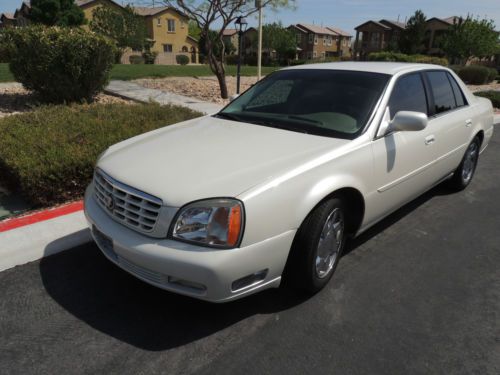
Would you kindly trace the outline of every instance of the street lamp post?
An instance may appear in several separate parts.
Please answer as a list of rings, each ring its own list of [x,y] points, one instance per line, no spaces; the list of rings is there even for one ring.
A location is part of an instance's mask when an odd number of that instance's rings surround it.
[[[247,23],[246,19],[240,16],[235,20],[235,24],[237,28],[239,25],[238,40],[238,54],[237,75],[237,87],[236,94],[240,94],[240,87],[241,65],[242,51],[243,47],[242,42],[244,29],[246,29]]]

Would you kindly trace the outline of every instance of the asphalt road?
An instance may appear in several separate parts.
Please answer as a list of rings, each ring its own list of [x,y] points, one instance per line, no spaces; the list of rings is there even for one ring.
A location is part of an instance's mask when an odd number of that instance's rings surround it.
[[[101,255],[95,245],[90,244],[0,273],[0,374],[51,373],[167,373],[257,374],[270,373],[305,374],[500,374],[500,128],[482,158],[472,185],[462,193],[451,193],[442,187],[437,187],[391,216],[352,244],[329,285],[313,298],[305,299],[277,290],[262,293],[230,304],[214,305],[171,294],[147,285],[115,267]]]

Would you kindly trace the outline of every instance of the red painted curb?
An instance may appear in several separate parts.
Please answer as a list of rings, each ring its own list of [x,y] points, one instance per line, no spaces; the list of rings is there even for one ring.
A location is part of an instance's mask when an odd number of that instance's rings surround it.
[[[77,201],[53,208],[47,210],[35,212],[24,216],[8,219],[0,222],[0,232],[4,232],[10,230],[24,226],[29,225],[43,221],[70,214],[79,211],[83,209],[83,201]]]

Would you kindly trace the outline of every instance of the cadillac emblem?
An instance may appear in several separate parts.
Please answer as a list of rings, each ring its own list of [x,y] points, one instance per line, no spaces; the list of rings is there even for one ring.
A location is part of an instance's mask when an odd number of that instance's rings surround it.
[[[115,206],[115,202],[114,199],[112,195],[106,195],[104,198],[104,203],[107,208],[111,211],[113,210]]]

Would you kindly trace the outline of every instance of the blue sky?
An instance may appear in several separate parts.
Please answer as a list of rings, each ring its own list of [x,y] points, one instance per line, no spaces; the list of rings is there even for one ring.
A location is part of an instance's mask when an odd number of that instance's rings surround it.
[[[403,21],[417,9],[422,9],[428,18],[433,17],[466,16],[469,12],[475,16],[486,17],[494,20],[500,30],[500,0],[495,0],[297,0],[297,9],[293,11],[266,12],[265,17],[266,22],[280,21],[286,25],[294,23],[313,23],[339,27],[354,34],[354,27],[370,19],[378,20],[383,18]],[[0,12],[13,12],[21,4],[21,0],[0,0]],[[249,19],[250,24],[255,24],[257,20]],[[137,2],[152,2],[152,0],[140,0]],[[119,4],[130,2],[118,0]]]

